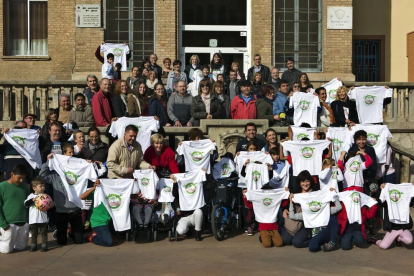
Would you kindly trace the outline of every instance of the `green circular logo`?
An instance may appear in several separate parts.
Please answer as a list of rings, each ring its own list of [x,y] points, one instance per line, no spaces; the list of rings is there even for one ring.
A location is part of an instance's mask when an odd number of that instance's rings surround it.
[[[301,100],[303,101],[300,101],[299,106],[301,110],[306,111],[309,109],[310,104],[311,103],[305,100]]]
[[[360,166],[362,164],[358,161],[353,161],[349,167],[349,169],[352,173],[356,173],[360,170]]]
[[[201,161],[202,161],[203,157],[203,153],[199,151],[194,151],[194,152],[189,155],[191,155],[191,159],[195,162],[197,163]]]
[[[64,172],[66,179],[67,183],[72,186],[76,184],[77,182],[78,177],[75,173],[68,171],[69,172]]]
[[[228,175],[230,171],[230,167],[227,163],[223,163],[221,167],[221,173],[222,177],[224,175]]]
[[[109,194],[106,199],[107,199],[109,206],[111,209],[115,210],[121,207],[122,199],[120,195],[116,194]]]
[[[342,146],[343,142],[338,139],[333,139],[332,143],[333,145],[333,150],[337,152],[338,151],[342,148]]]
[[[366,95],[364,98],[364,103],[368,106],[372,105],[375,101],[375,96],[370,95]]]
[[[17,136],[13,136],[12,138],[16,143],[22,147],[26,146],[25,145],[25,139],[23,137]]]
[[[305,159],[311,159],[314,155],[314,149],[310,147],[304,147],[301,151],[302,157]]]
[[[297,135],[297,140],[299,141],[303,139],[304,138],[308,138],[309,136],[309,135],[302,133],[301,133]]]
[[[331,179],[337,179],[338,174],[337,170],[333,170],[331,175]]]
[[[256,170],[252,172],[252,175],[253,179],[256,183],[260,180],[261,174]]]
[[[148,186],[148,185],[150,181],[150,179],[146,178],[142,178],[141,180],[141,184],[144,186]]]
[[[379,137],[380,136],[372,133],[368,133],[370,134],[367,134],[367,144],[370,146],[375,147],[378,143]]]
[[[167,193],[171,193],[171,187],[167,186],[166,185],[163,189],[163,191]]]
[[[263,205],[267,207],[271,205],[273,200],[270,198],[264,198],[262,202],[263,204]]]
[[[352,192],[350,196],[353,203],[358,204],[360,203],[361,197],[359,192]]]
[[[389,193],[390,199],[392,203],[397,203],[401,200],[402,196],[400,196],[404,193],[402,193],[398,190],[396,189],[392,189]]]
[[[322,207],[322,204],[321,203],[316,201],[311,201],[313,202],[308,203],[309,209],[310,212],[315,213],[319,212]]]
[[[186,184],[184,188],[185,188],[185,192],[190,195],[192,195],[196,192],[197,188],[197,185],[194,183],[189,183],[187,184]]]
[[[123,56],[122,55],[123,50],[119,48],[115,48],[113,51],[114,56],[119,57]]]
[[[336,98],[337,89],[331,89],[328,93],[329,98],[333,100],[337,99]]]

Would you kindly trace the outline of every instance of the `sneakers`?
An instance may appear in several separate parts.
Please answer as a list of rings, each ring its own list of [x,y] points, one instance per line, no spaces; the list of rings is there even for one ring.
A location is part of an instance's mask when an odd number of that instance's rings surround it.
[[[92,242],[93,237],[97,236],[97,233],[93,232],[89,238],[88,237],[89,242]]]
[[[368,239],[367,238],[367,243],[370,244],[376,244],[376,242],[380,239],[377,239],[372,237]]]
[[[331,241],[328,241],[330,242],[324,244],[324,245],[321,246],[321,249],[325,252],[333,251],[335,248],[335,243]]]
[[[247,236],[253,236],[253,231],[252,227],[249,226],[247,230]]]
[[[32,244],[29,249],[30,252],[34,252],[37,251],[37,245],[36,244]]]
[[[403,247],[402,242],[398,240],[398,237],[396,241],[396,246],[399,247]]]
[[[195,231],[195,240],[198,241],[202,241],[201,232],[202,231]]]
[[[48,247],[47,244],[42,244],[41,248],[41,252],[47,252],[48,251]]]

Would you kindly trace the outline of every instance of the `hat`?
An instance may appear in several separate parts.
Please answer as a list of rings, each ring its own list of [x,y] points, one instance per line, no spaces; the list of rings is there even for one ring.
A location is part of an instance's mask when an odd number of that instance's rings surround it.
[[[27,114],[25,115],[24,115],[23,119],[27,118],[25,117],[31,116],[35,118],[33,119],[37,119],[37,115],[33,114]]]
[[[252,86],[252,83],[246,80],[240,80],[238,83],[239,88],[241,86]]]
[[[231,160],[235,159],[234,158],[233,154],[229,152],[226,152],[225,154],[220,157],[223,158],[229,158]]]

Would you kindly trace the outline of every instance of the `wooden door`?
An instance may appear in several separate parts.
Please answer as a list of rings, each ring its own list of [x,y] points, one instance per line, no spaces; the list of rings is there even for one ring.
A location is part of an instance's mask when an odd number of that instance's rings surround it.
[[[407,48],[408,66],[408,81],[410,82],[414,82],[414,32],[412,32],[407,34]]]

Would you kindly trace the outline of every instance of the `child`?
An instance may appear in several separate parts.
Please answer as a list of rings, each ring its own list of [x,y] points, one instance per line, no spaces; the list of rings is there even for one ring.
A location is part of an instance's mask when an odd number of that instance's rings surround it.
[[[27,198],[24,204],[29,210],[29,228],[32,235],[32,243],[29,250],[33,252],[37,251],[37,239],[38,233],[42,236],[42,241],[41,252],[45,252],[49,250],[47,245],[48,239],[47,235],[48,229],[48,222],[47,211],[41,211],[35,206],[35,202],[38,196],[44,193],[45,189],[45,183],[42,178],[37,177],[32,180],[32,187],[35,193],[30,194]]]
[[[335,160],[331,158],[327,158],[323,160],[322,167],[322,171],[318,174],[319,178],[320,186],[321,189],[328,188],[332,188],[337,192],[341,191],[340,190],[338,186],[338,181],[343,181],[343,175],[341,170],[340,170],[338,165],[335,165]]]
[[[74,244],[83,244],[83,235],[82,210],[73,203],[69,201],[67,192],[57,172],[49,170],[49,162],[45,162],[42,166],[39,176],[45,180],[46,184],[52,185],[53,187],[54,200],[56,208],[56,226],[57,228],[54,234],[56,236],[58,245],[66,245],[67,241],[67,237],[68,223],[70,223],[72,231]],[[70,144],[64,144],[62,151],[63,151],[63,155],[69,156],[73,156],[74,152],[74,147]],[[47,156],[47,160],[53,158],[54,154],[52,153]]]
[[[27,185],[23,182],[28,174],[28,170],[26,166],[22,164],[17,164],[12,170],[10,179],[0,183],[0,231],[1,235],[0,244],[0,253],[11,253],[15,249],[20,251],[26,249],[28,238],[29,228],[27,211],[23,204],[27,197],[30,193]]]
[[[114,68],[114,55],[111,53],[110,52],[107,56],[107,62],[102,65],[102,78],[106,78],[112,80],[114,79],[114,73],[115,75]]]
[[[342,151],[341,155],[338,161],[338,165],[340,169],[344,172],[344,180],[343,184],[344,190],[358,190],[359,192],[363,192],[364,181],[363,172],[365,170],[372,164],[372,160],[370,156],[366,153],[362,151],[355,152],[351,152],[347,155],[345,159],[344,158],[347,153],[346,151]],[[365,157],[365,162],[362,161],[361,156]]]
[[[85,138],[84,133],[80,130],[78,130],[73,134],[74,140],[76,144],[74,147],[74,155],[75,157],[79,157],[80,155],[80,153],[85,143]]]

